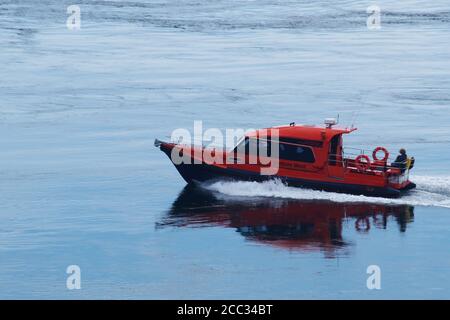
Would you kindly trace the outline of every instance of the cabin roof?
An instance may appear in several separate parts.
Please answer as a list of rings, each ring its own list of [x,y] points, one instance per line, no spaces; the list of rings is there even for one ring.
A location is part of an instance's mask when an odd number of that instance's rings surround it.
[[[327,141],[331,140],[335,135],[340,134],[347,134],[352,132],[356,130],[356,128],[339,128],[341,127],[326,128],[325,126],[307,125],[284,125],[270,128],[260,129],[248,134],[248,136],[265,135],[271,135],[269,129],[278,129],[279,137],[285,137],[310,140]]]

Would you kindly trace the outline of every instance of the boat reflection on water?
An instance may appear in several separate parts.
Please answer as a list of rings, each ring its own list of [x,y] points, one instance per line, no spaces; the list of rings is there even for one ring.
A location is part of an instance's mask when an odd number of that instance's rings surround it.
[[[275,198],[232,198],[206,190],[202,188],[188,185],[183,190],[175,201],[167,214],[157,224],[157,228],[174,227],[191,227],[220,226],[233,228],[248,240],[291,250],[314,251],[318,250],[324,252],[326,257],[332,258],[339,254],[346,254],[344,249],[352,243],[347,241],[343,235],[343,226],[350,226],[360,233],[369,233],[372,228],[386,229],[388,223],[396,223],[400,232],[405,232],[408,224],[413,221],[413,207],[406,205],[393,205],[366,203],[339,203],[328,201],[319,201],[291,200]]]

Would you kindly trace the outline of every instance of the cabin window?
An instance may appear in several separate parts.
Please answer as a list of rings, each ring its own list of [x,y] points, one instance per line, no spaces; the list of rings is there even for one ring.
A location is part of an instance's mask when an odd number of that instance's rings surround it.
[[[293,161],[297,161],[309,163],[314,163],[315,159],[314,154],[311,148],[303,146],[293,145],[280,143],[279,146],[279,155],[280,159]]]
[[[258,139],[252,138],[246,138],[247,141],[246,144],[245,154],[248,155],[253,155],[257,156],[258,152]]]
[[[245,137],[245,139],[235,147],[234,152],[237,153],[243,153],[247,155],[256,155],[262,157],[271,157],[271,145],[270,140],[261,139]]]
[[[318,148],[322,148],[323,146],[323,142],[321,141],[315,140],[301,139],[286,137],[280,137],[279,140],[280,143],[289,143],[296,144],[313,147]]]
[[[258,141],[257,148],[258,156],[261,157],[271,157],[271,142],[270,140],[260,139]]]
[[[271,151],[272,144],[270,139],[261,139],[245,137],[235,148],[234,151],[236,153],[243,153],[247,155],[257,155],[260,157],[271,157],[272,153]],[[288,144],[280,142],[278,143],[279,149],[279,158],[284,160],[304,162],[307,163],[314,163],[315,159],[314,154],[312,148],[305,146],[301,146],[292,144]]]
[[[249,138],[247,137],[244,138],[233,150],[234,153],[248,153],[248,148]]]

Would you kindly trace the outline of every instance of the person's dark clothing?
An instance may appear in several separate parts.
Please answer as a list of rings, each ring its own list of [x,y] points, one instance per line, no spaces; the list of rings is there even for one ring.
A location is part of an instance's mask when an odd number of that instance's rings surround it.
[[[401,163],[401,162],[405,162],[407,159],[407,155],[405,154],[401,154],[399,155],[398,155],[394,162]]]
[[[399,155],[398,155],[394,162],[391,165],[394,167],[400,168],[403,173],[406,169],[407,154],[401,154]]]

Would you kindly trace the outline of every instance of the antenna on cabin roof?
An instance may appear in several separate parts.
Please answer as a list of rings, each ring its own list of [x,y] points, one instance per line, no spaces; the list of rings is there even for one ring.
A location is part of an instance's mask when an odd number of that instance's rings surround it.
[[[357,114],[359,110],[355,111],[354,111],[352,116],[351,125],[351,129],[355,128],[354,127],[354,124],[356,121]]]

